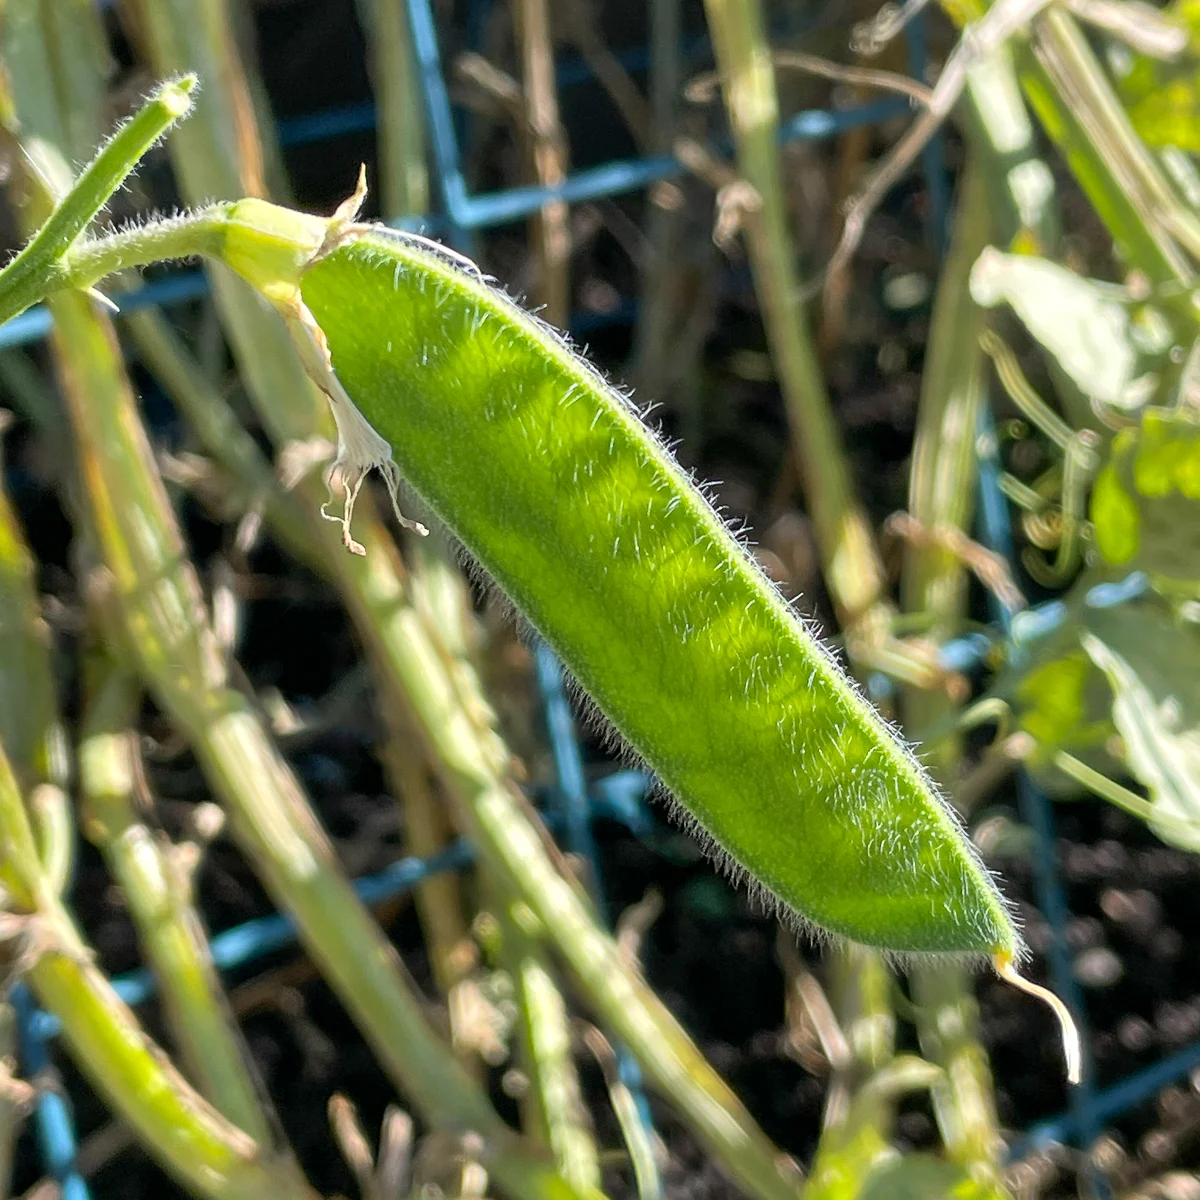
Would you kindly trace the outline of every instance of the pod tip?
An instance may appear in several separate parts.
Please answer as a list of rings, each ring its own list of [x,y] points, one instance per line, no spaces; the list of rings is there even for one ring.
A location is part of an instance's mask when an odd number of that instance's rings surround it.
[[[1080,1082],[1082,1074],[1082,1047],[1079,1031],[1069,1011],[1060,998],[1051,991],[1026,979],[1017,971],[1012,954],[1006,950],[993,955],[992,959],[994,967],[1000,977],[1020,990],[1046,1003],[1054,1013],[1060,1024],[1064,1055],[1066,1062],[1068,1082],[1074,1086]]]

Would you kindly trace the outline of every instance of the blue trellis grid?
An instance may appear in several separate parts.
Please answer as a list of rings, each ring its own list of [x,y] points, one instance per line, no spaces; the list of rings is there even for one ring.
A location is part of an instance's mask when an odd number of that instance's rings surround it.
[[[442,202],[441,212],[425,214],[416,223],[468,251],[476,231],[529,217],[548,201],[583,202],[630,193],[683,173],[683,166],[671,155],[654,155],[611,162],[574,172],[555,188],[529,186],[472,194],[462,171],[455,115],[445,83],[431,0],[393,0],[407,6],[430,135],[431,156]],[[589,784],[585,779],[577,729],[564,691],[562,669],[546,646],[535,644],[535,664],[556,776],[544,806],[550,826],[585,863],[597,908],[604,914],[603,883],[591,825],[598,814],[618,821],[640,836],[652,826],[642,801],[651,781],[638,771],[617,771]],[[1198,1043],[1099,1091],[1086,1070],[1065,1114],[1031,1127],[1009,1150],[1014,1158],[1058,1142],[1088,1147],[1105,1124],[1200,1068]],[[1053,933],[1049,961],[1052,984],[1080,1021],[1084,1011],[1063,935],[1069,915],[1055,859],[1052,808],[1027,776],[1020,775],[1017,788],[1023,817],[1035,833],[1034,874],[1038,903]],[[76,1143],[69,1108],[61,1093],[47,1088],[37,1099],[36,1128],[45,1170],[60,1184],[65,1200],[87,1200],[90,1192],[75,1167]],[[940,655],[946,668],[961,671],[980,661],[1001,639],[1013,655],[1065,619],[1063,604],[1053,601],[1023,612],[1014,620],[996,610],[997,635],[970,634],[944,646]],[[211,938],[213,959],[221,971],[243,966],[296,942],[296,932],[290,918],[277,914],[244,923]],[[381,873],[355,882],[360,896],[371,905],[399,896],[429,877],[466,866],[474,857],[472,847],[462,839],[428,860],[404,858]],[[1011,560],[1012,548],[1007,505],[999,489],[995,432],[985,411],[978,434],[980,529],[982,541]],[[907,101],[889,99],[836,110],[806,110],[782,122],[782,140],[819,140],[908,111]],[[375,106],[360,103],[279,122],[278,134],[283,146],[317,142],[375,128]],[[37,1009],[27,990],[19,984],[12,992],[23,1068],[30,1077],[48,1068],[47,1042],[59,1032],[57,1019]],[[206,277],[196,271],[175,271],[120,297],[123,311],[146,305],[170,306],[206,293]],[[949,189],[941,143],[935,138],[921,159],[930,203],[929,229],[935,246],[945,245],[949,216]],[[0,326],[0,349],[36,342],[49,332],[52,318],[41,305]],[[1144,592],[1148,583],[1141,573],[1093,589],[1086,602],[1103,608],[1125,602]],[[156,989],[150,972],[141,968],[112,981],[126,1003],[143,1003]],[[621,1071],[648,1128],[651,1120],[635,1060],[619,1047]],[[926,54],[923,27],[918,19],[906,31],[911,72],[925,77]],[[570,61],[559,66],[560,87],[591,78],[586,66]],[[649,54],[642,48],[619,56],[628,69],[644,68]],[[1093,1172],[1088,1181],[1097,1198],[1108,1195],[1107,1180]],[[708,52],[704,38],[686,43],[689,59]],[[474,3],[469,24],[479,34],[484,3]],[[628,320],[630,304],[605,319]]]

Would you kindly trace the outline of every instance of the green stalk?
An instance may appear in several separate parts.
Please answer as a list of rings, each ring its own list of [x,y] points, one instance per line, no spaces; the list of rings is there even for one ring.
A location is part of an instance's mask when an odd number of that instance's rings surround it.
[[[518,1010],[518,1058],[528,1084],[522,1099],[523,1126],[550,1149],[564,1177],[579,1186],[600,1187],[599,1160],[572,1053],[571,1029],[566,1004],[552,974],[543,944],[524,927],[531,917],[527,908],[521,901],[513,901],[497,896],[501,931],[501,960],[512,979]]]
[[[1179,231],[1169,216],[1182,208],[1159,164],[1137,136],[1108,79],[1072,16],[1058,6],[1050,6],[1034,20],[1032,40],[1013,39],[1013,51],[1019,82],[1033,110],[1113,238],[1120,255],[1130,266],[1142,271],[1152,284],[1166,288],[1165,299],[1183,316],[1188,302],[1179,294],[1192,280],[1192,269],[1172,237]],[[943,4],[950,16],[958,22],[979,20],[987,6],[980,0]]]
[[[27,546],[5,491],[0,487],[0,664],[0,738],[9,749],[12,765],[27,796],[45,870],[60,891],[65,886],[73,856],[74,835],[67,796],[68,766],[64,733],[58,713],[49,631],[42,615],[37,592],[37,565]]]
[[[839,433],[831,409],[800,297],[778,157],[778,110],[772,61],[759,0],[706,0],[706,9],[736,147],[739,174],[755,190],[757,211],[745,213],[744,226],[756,285],[788,415],[794,450],[801,469],[828,585],[845,627],[850,631],[884,608],[884,578],[868,520],[856,498]]]
[[[128,268],[175,259],[187,259],[203,254],[219,255],[229,224],[229,205],[212,207],[184,218],[138,227],[92,241],[83,240],[27,283],[18,293],[11,291],[0,298],[0,323],[8,320],[54,292],[66,290],[88,290],[99,280]]]
[[[4,488],[0,485],[0,664],[0,745],[12,747],[12,767],[26,792],[55,797],[52,807],[29,805],[41,856],[55,893],[61,894],[69,870],[74,840],[66,792],[65,740],[58,714],[50,655],[49,632],[41,613],[36,588],[36,564],[27,546]],[[15,1147],[25,1115],[9,1095],[0,1095],[0,1198],[10,1194]],[[0,1072],[16,1072],[16,1016],[10,1004],[5,1000],[0,1001]],[[48,812],[67,817],[65,830],[60,821],[38,820]]]
[[[379,186],[385,217],[390,220],[409,215],[423,215],[430,210],[430,190],[425,155],[423,109],[405,5],[386,0],[358,0],[358,10],[371,55],[371,78],[378,116]]]
[[[873,1082],[890,1069],[895,1060],[896,1019],[892,1002],[893,977],[878,955],[860,947],[846,947],[830,958],[831,996],[840,1028],[844,1031],[849,1052],[847,1064],[835,1074],[826,1101],[826,1113],[818,1155],[827,1152],[830,1144],[881,1146],[889,1141],[895,1113],[892,1094],[873,1088]],[[862,1178],[866,1175],[867,1162],[861,1162]]]
[[[275,1133],[251,1073],[253,1068],[231,1014],[212,963],[202,922],[191,901],[191,882],[178,850],[156,838],[137,814],[136,787],[141,774],[134,723],[142,692],[135,680],[104,657],[95,671],[80,750],[80,779],[84,827],[90,840],[101,850],[110,871],[125,896],[146,957],[158,980],[167,1019],[189,1074],[214,1106],[262,1146],[273,1145]]]
[[[919,408],[909,495],[909,513],[921,524],[967,530],[974,510],[975,434],[980,408],[986,401],[984,355],[979,342],[987,317],[968,295],[967,280],[973,264],[991,238],[993,227],[989,192],[976,157],[969,161],[962,181],[953,242],[943,268],[934,309]],[[992,1080],[987,1055],[979,1039],[978,1012],[970,976],[960,965],[944,965],[915,969],[910,976],[917,1004],[917,1025],[923,1052],[943,1073],[932,1085],[933,1104],[947,1153],[976,1180],[1002,1190],[1001,1146]],[[967,577],[960,559],[933,541],[906,548],[902,589],[905,611],[925,613],[933,620],[927,635],[940,643],[958,634],[965,613]],[[914,737],[950,719],[956,707],[944,689],[905,692],[905,726]],[[927,748],[929,766],[945,788],[953,785],[963,749],[960,736],[941,738]]]
[[[61,1020],[64,1038],[91,1083],[179,1183],[210,1200],[260,1200],[266,1196],[312,1200],[313,1194],[291,1164],[273,1158],[269,1152],[219,1114],[183,1080],[148,1037],[93,963],[93,952],[84,942],[39,864],[34,839],[7,755],[0,748],[0,843],[5,847],[2,870],[5,886],[36,923],[42,950],[28,970],[28,979],[43,1006]]]
[[[89,225],[151,146],[177,121],[190,112],[194,74],[162,84],[136,114],[114,134],[29,241],[0,274],[0,322],[30,305],[43,295],[42,280]]]
[[[582,1037],[602,1071],[611,1106],[625,1142],[632,1171],[638,1200],[662,1200],[662,1187],[658,1149],[652,1132],[645,1123],[632,1092],[622,1078],[619,1064],[613,1048],[595,1026],[588,1025],[583,1030]]]

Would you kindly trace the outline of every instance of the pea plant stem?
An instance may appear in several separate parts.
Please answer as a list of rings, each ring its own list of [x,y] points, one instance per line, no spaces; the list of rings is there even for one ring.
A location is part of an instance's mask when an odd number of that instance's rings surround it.
[[[200,917],[191,903],[190,871],[183,858],[184,850],[157,837],[137,815],[137,786],[141,773],[134,722],[141,700],[141,685],[102,653],[92,657],[90,694],[79,758],[84,828],[103,854],[112,875],[124,893],[146,957],[157,978],[169,1024],[189,1074],[218,1109],[259,1143],[270,1147],[275,1133],[250,1072],[249,1059],[213,966]]]
[[[973,511],[976,424],[981,405],[986,402],[983,353],[978,341],[987,319],[966,290],[971,267],[993,234],[989,194],[977,158],[971,159],[962,181],[952,244],[940,277],[920,401],[908,506],[911,516],[928,527],[948,526],[965,531]],[[947,1154],[978,1179],[1000,1188],[1002,1174],[998,1159],[1001,1142],[989,1064],[978,1035],[978,1011],[969,974],[957,965],[920,967],[911,974],[922,1052],[944,1070],[930,1090]],[[928,636],[942,642],[958,634],[965,612],[967,579],[962,562],[942,545],[932,542],[906,548],[902,586],[906,610],[927,614],[932,621]],[[956,707],[946,691],[908,691],[903,701],[906,726],[916,736],[951,716]],[[931,768],[944,787],[952,788],[962,751],[960,737],[941,738],[928,748]]]
[[[542,940],[529,934],[530,913],[526,905],[500,891],[494,896],[501,946],[500,959],[512,980],[518,1007],[518,1061],[529,1083],[522,1100],[522,1125],[550,1148],[565,1178],[579,1184],[600,1186],[599,1159],[574,1060],[570,1016],[554,975],[555,966]]]
[[[743,227],[760,302],[789,420],[794,451],[801,470],[829,587],[845,626],[854,627],[882,603],[884,576],[868,521],[856,497],[802,305],[778,157],[778,108],[770,49],[758,0],[705,0],[708,18],[737,152],[738,172],[754,192],[744,206]]]
[[[90,1081],[177,1179],[208,1200],[254,1200],[267,1194],[286,1200],[314,1200],[301,1175],[219,1114],[184,1081],[143,1031],[92,960],[92,955],[41,868],[22,798],[8,759],[0,747],[0,830],[6,850],[2,869],[5,885],[27,913],[38,949],[28,969],[28,979],[41,1003],[61,1021],[64,1038]]]
[[[196,76],[189,75],[164,83],[126,124],[119,128],[15,258],[0,273],[0,322],[34,303],[43,281],[134,169],[145,153],[175,122],[189,113]]]
[[[74,855],[74,832],[66,790],[69,768],[65,735],[59,715],[48,628],[42,613],[37,592],[37,567],[6,492],[0,486],[0,661],[6,665],[0,676],[0,735],[28,802],[43,866],[56,888],[61,893],[69,877]]]

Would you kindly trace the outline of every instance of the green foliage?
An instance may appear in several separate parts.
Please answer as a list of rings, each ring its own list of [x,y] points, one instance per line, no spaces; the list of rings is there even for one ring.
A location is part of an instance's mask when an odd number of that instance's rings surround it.
[[[1110,456],[1092,492],[1091,513],[1097,549],[1107,564],[1145,570],[1173,591],[1193,592],[1200,582],[1200,464],[1200,415],[1189,409],[1151,407],[1143,410],[1138,426],[1121,431],[1113,440]]]
[[[1200,706],[1194,681],[1200,676],[1200,626],[1183,618],[1169,600],[1153,593],[1115,605],[1094,603],[1094,575],[1082,579],[1067,599],[1068,617],[1052,635],[1029,648],[1029,662],[1002,686],[1014,704],[1021,729],[1035,740],[1031,764],[1045,785],[1058,792],[1077,792],[1080,785],[1096,787],[1134,814],[1146,818],[1162,840],[1191,849],[1200,849]],[[1148,802],[1096,777],[1115,778],[1127,773],[1148,791]]]
[[[1124,762],[1131,775],[1146,788],[1153,808],[1149,824],[1163,840],[1192,850],[1200,850],[1200,699],[1195,682],[1200,678],[1200,630],[1195,623],[1175,620],[1162,604],[1153,599],[1140,603],[1092,611],[1080,639],[1094,666],[1103,672],[1112,690],[1112,720],[1121,739]]]
[[[1084,278],[1062,266],[1041,258],[1003,253],[990,247],[979,257],[971,274],[971,293],[977,304],[990,308],[1006,303],[1082,394],[1098,405],[1133,411],[1155,393],[1159,380],[1154,368],[1169,344],[1167,332],[1144,305],[1135,304],[1121,288]]]
[[[1147,144],[1157,147],[1173,146],[1192,153],[1200,152],[1200,5],[1194,0],[1176,0],[1162,11],[1161,17],[1187,35],[1184,51],[1166,60],[1120,47],[1109,54],[1132,124]]]

